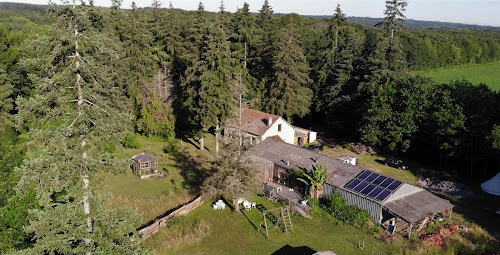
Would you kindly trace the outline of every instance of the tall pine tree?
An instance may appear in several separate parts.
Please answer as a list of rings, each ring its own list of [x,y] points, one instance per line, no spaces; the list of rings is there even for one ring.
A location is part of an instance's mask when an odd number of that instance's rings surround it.
[[[290,121],[295,116],[301,117],[310,112],[312,92],[306,85],[311,82],[308,74],[310,69],[308,63],[301,47],[299,37],[295,30],[292,19],[286,26],[280,30],[276,47],[276,51],[273,62],[274,77],[270,85],[268,97],[265,109],[271,113],[278,115],[283,116]]]
[[[108,10],[86,6],[76,7],[73,1],[73,8],[65,6],[55,9],[56,21],[50,36],[31,43],[32,47],[37,47],[37,55],[25,64],[39,67],[40,72],[32,76],[36,88],[32,97],[18,100],[19,109],[18,120],[19,128],[25,127],[29,129],[31,155],[17,172],[22,176],[17,188],[21,194],[34,187],[40,208],[33,211],[34,219],[26,230],[34,234],[35,243],[32,248],[22,251],[22,254],[135,254],[140,251],[131,242],[129,234],[134,232],[133,222],[137,220],[137,216],[128,211],[106,208],[105,198],[94,193],[96,185],[96,173],[126,168],[113,158],[112,153],[121,136],[122,132],[130,129],[132,117],[127,110],[130,106],[122,86],[118,81],[115,66],[122,56],[117,39],[105,29]]]

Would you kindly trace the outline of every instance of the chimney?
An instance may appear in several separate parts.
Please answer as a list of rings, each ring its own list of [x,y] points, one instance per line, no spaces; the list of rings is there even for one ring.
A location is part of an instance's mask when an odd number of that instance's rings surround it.
[[[267,122],[267,126],[271,126],[272,122],[272,117],[268,117]]]

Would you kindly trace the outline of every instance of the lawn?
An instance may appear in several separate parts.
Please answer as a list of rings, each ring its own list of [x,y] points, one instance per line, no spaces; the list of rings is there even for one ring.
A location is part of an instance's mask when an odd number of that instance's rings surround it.
[[[287,245],[294,247],[306,246],[318,251],[331,250],[338,254],[398,254],[402,252],[401,244],[404,240],[394,244],[387,244],[376,239],[373,234],[368,234],[366,230],[337,222],[323,211],[319,209],[312,212],[313,219],[311,220],[292,214],[293,231],[286,233],[276,226],[269,230],[270,239],[265,238],[264,229],[259,227],[262,219],[262,213],[257,208],[250,211],[243,211],[244,214],[235,213],[228,208],[224,210],[212,210],[211,201],[207,201],[188,216],[179,219],[142,243],[141,246],[151,249],[157,254],[271,254]],[[264,197],[252,196],[249,200],[263,206],[267,209],[276,208],[282,205],[270,201]],[[358,248],[358,242],[364,242],[366,246],[362,250]]]
[[[474,84],[478,84],[483,83],[487,85],[492,89],[496,91],[500,91],[500,77],[499,73],[500,67],[500,62],[491,62],[493,63],[477,64],[469,64],[451,67],[434,69],[425,71],[420,71],[416,73],[418,74],[433,78],[436,82],[441,83],[449,83],[450,81],[462,79],[464,78]]]
[[[125,169],[120,173],[109,173],[98,176],[102,184],[100,192],[112,194],[110,203],[114,206],[128,206],[134,208],[141,213],[143,217],[143,221],[137,224],[137,227],[154,219],[168,211],[186,203],[191,200],[197,195],[206,171],[210,166],[209,163],[212,153],[207,151],[214,148],[213,135],[208,135],[205,139],[207,150],[204,152],[198,150],[198,143],[193,139],[181,141],[177,139],[167,140],[157,137],[153,137],[137,136],[137,140],[140,146],[136,149],[126,148],[117,152],[116,156],[120,159],[124,160],[129,159],[133,156],[142,152],[149,152],[159,158],[159,171],[167,173],[167,177],[158,179],[141,179],[134,175],[130,168]]]

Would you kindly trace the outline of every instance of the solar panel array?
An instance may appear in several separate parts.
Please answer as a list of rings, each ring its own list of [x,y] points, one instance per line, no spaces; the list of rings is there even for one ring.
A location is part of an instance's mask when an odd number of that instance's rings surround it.
[[[344,188],[366,196],[378,201],[383,201],[393,193],[403,182],[392,178],[368,170],[364,170],[360,174],[349,182]]]

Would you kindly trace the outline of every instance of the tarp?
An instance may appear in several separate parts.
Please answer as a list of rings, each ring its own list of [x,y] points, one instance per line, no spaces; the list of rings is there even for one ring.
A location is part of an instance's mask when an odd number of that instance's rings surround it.
[[[499,172],[496,176],[489,180],[481,184],[481,188],[487,193],[495,195],[500,196],[500,174]]]

